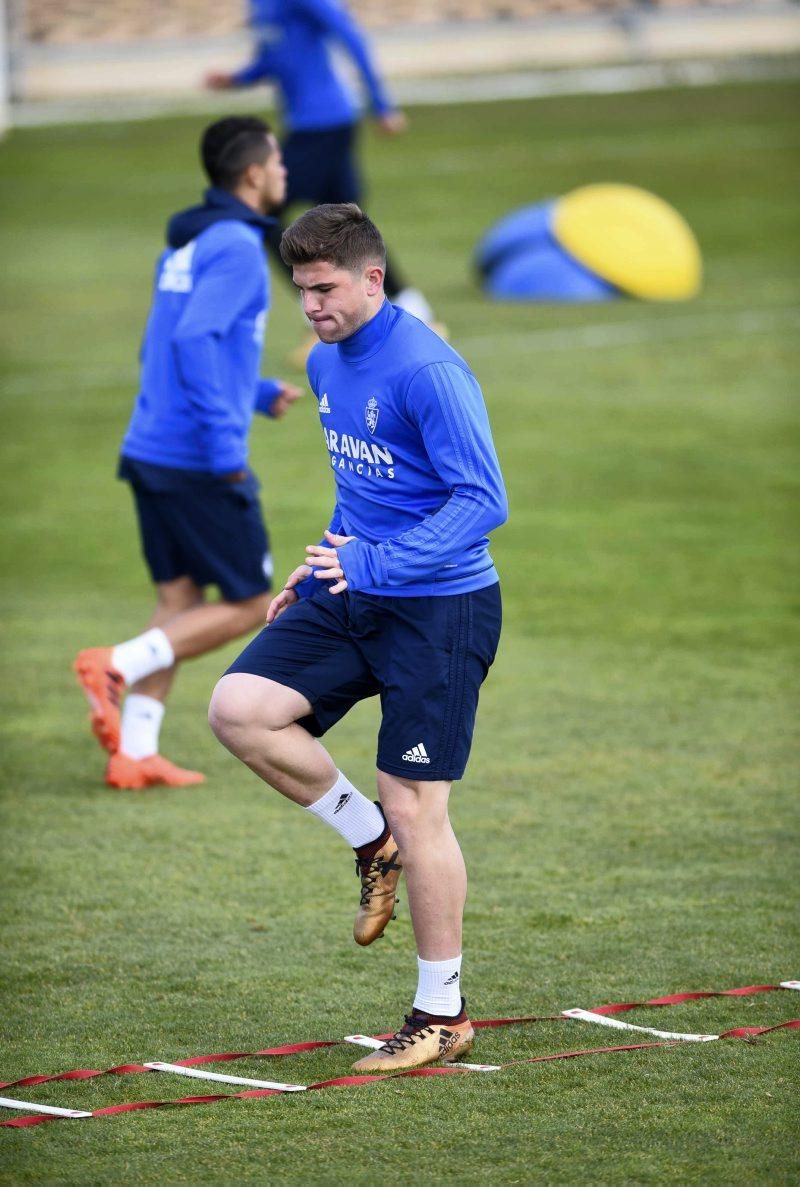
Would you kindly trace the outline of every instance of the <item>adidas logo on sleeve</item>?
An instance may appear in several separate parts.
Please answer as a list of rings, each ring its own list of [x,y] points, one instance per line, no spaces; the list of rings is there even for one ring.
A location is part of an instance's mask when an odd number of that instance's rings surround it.
[[[319,414],[331,414],[331,408],[329,402],[327,393],[323,393],[318,405]]]
[[[420,742],[402,755],[402,760],[408,762],[415,763],[430,764],[431,760],[427,754],[424,744]]]

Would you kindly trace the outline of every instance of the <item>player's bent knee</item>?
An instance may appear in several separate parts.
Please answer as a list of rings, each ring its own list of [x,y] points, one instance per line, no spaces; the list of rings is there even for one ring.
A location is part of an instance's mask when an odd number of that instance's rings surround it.
[[[248,682],[246,677],[243,683],[242,677],[234,674],[223,676],[216,685],[210,701],[208,715],[209,725],[216,736],[223,744],[232,745],[238,735],[247,729],[253,722],[254,708],[242,684]]]
[[[236,752],[254,729],[263,737],[270,732],[279,731],[310,712],[310,705],[300,694],[271,680],[248,674],[235,672],[224,675],[218,682],[214,690],[209,707],[208,718],[211,729],[222,743]]]

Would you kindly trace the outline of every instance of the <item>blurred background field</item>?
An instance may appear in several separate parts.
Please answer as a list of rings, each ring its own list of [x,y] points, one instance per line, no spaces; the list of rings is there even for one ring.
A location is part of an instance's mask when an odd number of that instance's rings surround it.
[[[411,276],[420,281],[483,385],[511,495],[511,518],[492,549],[504,582],[506,628],[500,656],[484,695],[472,766],[454,794],[453,815],[471,873],[465,964],[470,1011],[477,1017],[556,1012],[572,1006],[798,978],[797,844],[798,168],[797,86],[762,84],[413,109],[411,134],[391,145],[366,138],[371,211]],[[116,453],[136,388],[136,352],[166,217],[200,192],[195,145],[205,117],[15,130],[0,149],[3,560],[2,1051],[0,1079],[385,1030],[411,1000],[414,968],[407,912],[374,950],[356,951],[349,937],[356,887],[347,850],[334,836],[268,792],[215,743],[204,721],[209,690],[236,647],[184,667],[162,736],[168,756],[208,772],[207,786],[186,792],[109,793],[69,664],[77,649],[137,632],[151,602],[127,490],[114,479]],[[796,1034],[782,1030],[751,1045],[734,1041],[514,1068],[491,1077],[443,1078],[3,1132],[2,1182],[413,1182],[789,1182],[797,1179]],[[598,179],[639,184],[671,201],[697,231],[707,267],[703,295],[688,305],[522,306],[486,303],[469,269],[475,240],[504,211]],[[312,398],[281,423],[254,425],[252,461],[261,478],[278,574],[288,572],[327,519],[332,491]],[[710,1001],[632,1017],[641,1024],[709,1033],[800,1016],[795,993]],[[571,1022],[485,1032],[475,1055],[495,1062],[615,1041]],[[188,1093],[186,1081],[131,1077],[22,1089],[28,1099],[80,1107]],[[337,761],[366,790],[372,785],[376,710],[364,705],[335,733]],[[346,1072],[353,1055],[339,1047],[279,1064],[245,1063],[244,1074],[309,1081]],[[264,372],[287,374],[283,359],[303,334],[297,309],[277,277]],[[259,110],[256,95],[232,98],[231,111]]]

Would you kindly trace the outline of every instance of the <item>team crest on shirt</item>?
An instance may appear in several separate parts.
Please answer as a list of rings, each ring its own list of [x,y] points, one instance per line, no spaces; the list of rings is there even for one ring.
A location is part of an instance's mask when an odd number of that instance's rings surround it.
[[[365,408],[365,420],[370,433],[374,434],[376,430],[379,412],[378,402],[374,396],[369,399]]]

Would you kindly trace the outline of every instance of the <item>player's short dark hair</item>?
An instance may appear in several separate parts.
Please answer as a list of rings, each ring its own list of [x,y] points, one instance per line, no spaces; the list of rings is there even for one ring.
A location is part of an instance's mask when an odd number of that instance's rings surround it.
[[[228,190],[234,188],[248,166],[255,163],[263,164],[272,150],[267,138],[271,131],[270,125],[257,117],[247,116],[231,116],[217,121],[206,128],[201,139],[200,149],[203,166],[212,185]]]
[[[385,269],[386,251],[382,236],[373,222],[353,203],[320,204],[302,215],[284,231],[280,244],[280,256],[289,267],[324,261],[338,268],[345,268],[354,272],[373,262]]]

